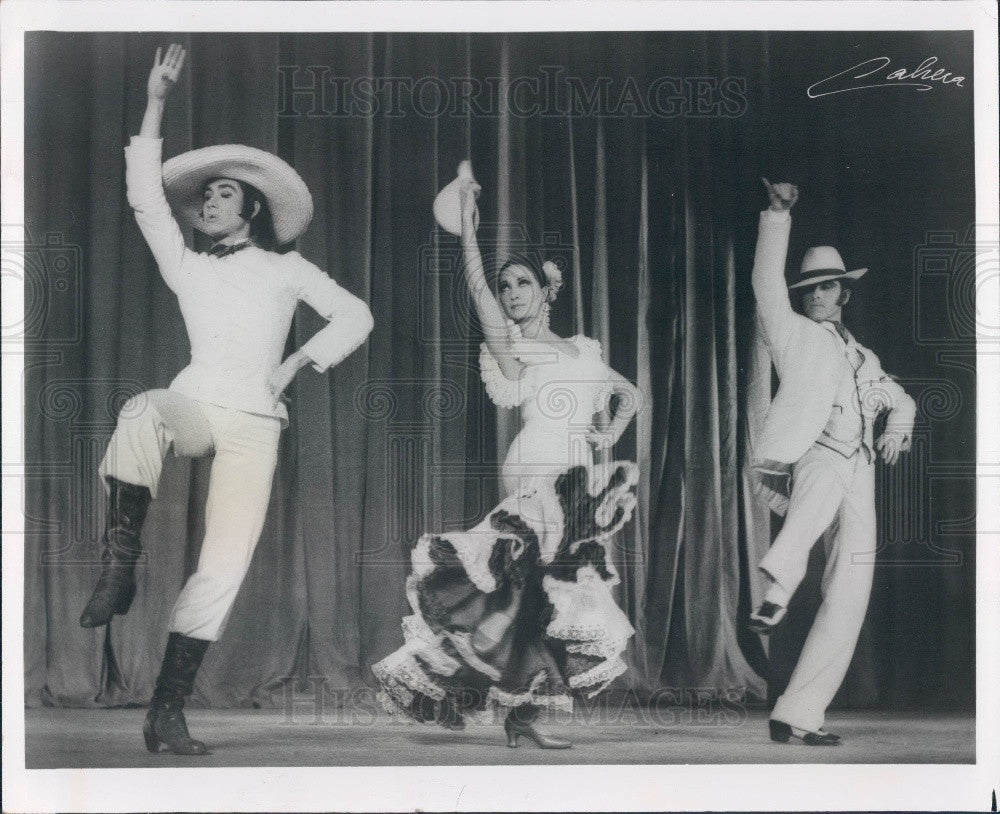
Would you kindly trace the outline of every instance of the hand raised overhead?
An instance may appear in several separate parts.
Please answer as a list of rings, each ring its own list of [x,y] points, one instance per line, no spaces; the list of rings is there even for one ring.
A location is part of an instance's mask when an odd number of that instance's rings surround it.
[[[161,57],[163,49],[158,47],[147,85],[148,99],[161,101],[165,100],[178,79],[186,57],[186,52],[180,44],[174,43],[167,48],[166,55]]]
[[[459,188],[460,204],[460,209],[462,218],[470,223],[474,222],[477,206],[476,202],[482,191],[481,187],[472,177],[467,178],[463,178]]]
[[[797,186],[789,183],[780,183],[772,184],[765,178],[761,178],[768,192],[770,199],[770,208],[775,211],[780,212],[788,211],[793,207],[797,200],[799,194]]]

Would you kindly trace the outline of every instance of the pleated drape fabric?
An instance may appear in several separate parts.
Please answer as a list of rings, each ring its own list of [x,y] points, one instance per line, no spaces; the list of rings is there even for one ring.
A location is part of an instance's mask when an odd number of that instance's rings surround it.
[[[483,392],[477,362],[481,337],[461,275],[459,242],[434,226],[430,203],[468,157],[482,186],[480,241],[489,271],[508,252],[530,246],[563,265],[566,284],[551,312],[554,331],[600,339],[607,363],[640,386],[641,409],[614,453],[640,463],[639,511],[615,542],[622,606],[639,632],[628,649],[630,671],[615,686],[643,698],[661,687],[712,688],[766,698],[768,673],[761,643],[744,631],[748,605],[760,594],[752,566],[769,541],[769,516],[747,498],[740,417],[753,308],[749,279],[762,172],[805,172],[786,156],[823,156],[813,190],[837,175],[850,146],[823,128],[788,127],[798,107],[783,106],[775,88],[795,89],[767,34],[400,34],[179,34],[190,60],[166,110],[164,156],[211,144],[236,142],[275,152],[296,168],[312,191],[316,217],[295,248],[371,305],[376,324],[368,343],[327,376],[305,369],[295,381],[265,530],[223,637],[209,651],[196,685],[196,704],[282,706],[291,692],[349,696],[373,684],[369,666],[400,646],[409,548],[422,533],[472,527],[498,501],[500,463],[520,423],[516,411],[497,411]],[[50,33],[29,36],[26,87],[26,229],[32,241],[59,240],[78,272],[65,295],[53,287],[26,362],[26,457],[25,688],[27,704],[108,705],[145,702],[152,692],[172,601],[197,561],[211,461],[170,459],[144,530],[138,596],[128,617],[116,619],[108,632],[80,630],[76,620],[95,580],[104,496],[95,471],[121,403],[138,390],[165,386],[187,361],[188,346],[176,301],[160,278],[125,201],[123,145],[140,124],[151,57],[166,36]],[[509,105],[425,114],[435,78],[473,77],[507,97],[532,76],[544,84],[546,66],[556,66],[586,89],[609,79],[616,96],[627,77],[643,90],[659,77],[742,77],[744,105],[730,115],[609,115],[523,114]],[[919,579],[934,606],[950,605],[947,626],[956,658],[971,650],[969,556],[961,568],[892,575],[879,601],[894,602],[906,579]],[[842,186],[832,198],[813,200],[812,216],[859,253],[892,244],[845,232],[867,208]],[[882,655],[870,637],[851,703],[885,701],[890,656],[908,650],[897,618],[892,648]],[[394,110],[359,103],[348,116],[334,110],[344,89],[377,77],[408,77]],[[298,348],[323,322],[303,305],[287,348]],[[912,375],[903,355],[886,350],[885,369]],[[961,415],[949,442],[956,446],[972,426]],[[416,93],[424,92],[424,115],[413,110]],[[908,699],[931,692],[910,682]]]

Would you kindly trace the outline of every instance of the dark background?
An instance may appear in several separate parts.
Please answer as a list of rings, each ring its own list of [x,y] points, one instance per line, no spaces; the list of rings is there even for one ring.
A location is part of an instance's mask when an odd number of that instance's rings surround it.
[[[323,678],[332,692],[370,685],[369,665],[400,645],[407,549],[420,533],[476,523],[497,498],[497,470],[518,418],[497,414],[482,392],[476,367],[479,337],[469,321],[455,242],[434,229],[430,201],[468,155],[483,186],[481,241],[501,253],[525,236],[568,267],[552,328],[601,338],[608,361],[648,394],[641,414],[615,452],[642,465],[639,511],[618,544],[623,603],[638,629],[620,687],[642,697],[661,687],[747,689],[750,700],[781,692],[818,602],[819,553],[767,660],[762,643],[744,630],[751,599],[760,590],[752,566],[769,539],[768,518],[745,499],[741,394],[753,305],[749,282],[758,213],[767,203],[760,176],[800,185],[788,265],[794,270],[809,245],[837,245],[849,267],[868,266],[844,320],[919,403],[914,451],[892,471],[879,465],[879,565],[866,627],[838,703],[857,707],[974,709],[975,380],[971,228],[974,218],[972,86],[883,87],[809,100],[806,87],[863,60],[881,55],[910,70],[930,55],[955,74],[972,73],[971,33],[792,32],[488,35],[28,34],[26,46],[26,498],[25,651],[27,704],[102,705],[144,702],[151,693],[172,601],[196,562],[210,461],[170,460],[143,535],[147,552],[134,609],[106,632],[81,630],[76,620],[95,579],[104,500],[95,472],[121,403],[136,390],[166,386],[189,358],[177,303],[161,280],[125,203],[122,147],[139,127],[151,59],[157,45],[184,42],[190,61],[166,111],[164,156],[215,143],[240,142],[277,152],[297,168],[314,194],[317,217],[296,248],[370,303],[377,324],[368,344],[326,377],[305,370],[296,381],[267,525],[223,639],[211,648],[196,688],[196,702],[223,706],[280,705],[288,679]],[[606,75],[619,93],[628,76],[643,90],[657,77],[745,79],[742,115],[645,116],[611,106],[586,116],[444,115],[401,115],[310,116],[281,97],[283,75],[311,64],[343,77],[539,77],[540,66],[557,66],[588,83]],[[294,349],[320,326],[316,315],[303,308],[288,346]]]

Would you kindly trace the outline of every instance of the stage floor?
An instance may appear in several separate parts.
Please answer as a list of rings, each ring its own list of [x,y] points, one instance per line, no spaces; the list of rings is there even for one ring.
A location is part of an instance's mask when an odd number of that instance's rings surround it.
[[[623,711],[613,722],[559,716],[548,723],[550,729],[575,741],[572,750],[541,750],[523,738],[519,749],[507,749],[500,725],[474,724],[457,733],[432,725],[416,725],[369,711],[330,710],[319,716],[283,710],[225,710],[193,709],[186,712],[190,731],[209,745],[210,754],[192,759],[167,753],[151,754],[144,747],[141,731],[144,709],[26,709],[26,768],[56,768],[330,766],[443,765],[604,764],[897,763],[974,763],[974,718],[955,714],[855,711],[831,712],[826,727],[844,737],[841,746],[825,748],[775,744],[768,739],[764,711],[742,712],[735,720],[730,716],[700,716],[698,710]]]

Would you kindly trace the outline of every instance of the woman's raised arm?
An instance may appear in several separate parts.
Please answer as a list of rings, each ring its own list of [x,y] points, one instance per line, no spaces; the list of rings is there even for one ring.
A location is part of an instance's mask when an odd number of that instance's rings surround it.
[[[463,250],[463,270],[482,329],[487,347],[496,360],[505,378],[515,380],[519,379],[523,365],[511,355],[507,321],[499,304],[485,277],[484,266],[476,238],[476,200],[482,188],[473,180],[469,178],[460,188],[461,218],[462,228],[461,239]]]

